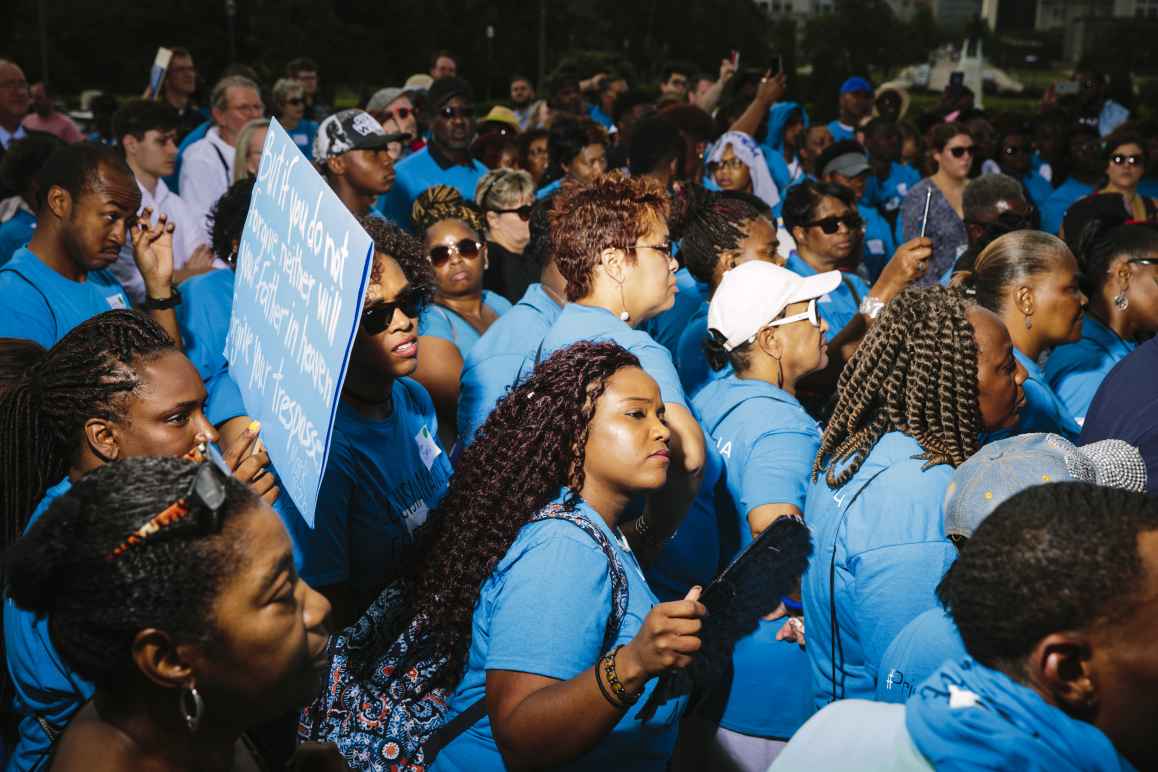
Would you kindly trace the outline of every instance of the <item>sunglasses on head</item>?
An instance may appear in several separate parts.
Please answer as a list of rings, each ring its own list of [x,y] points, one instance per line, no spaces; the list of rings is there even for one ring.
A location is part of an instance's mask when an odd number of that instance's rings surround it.
[[[457,254],[466,259],[476,259],[480,253],[482,244],[472,239],[463,239],[455,244],[448,245],[444,244],[432,247],[428,255],[430,262],[436,267],[440,267],[448,262],[452,254]]]
[[[473,118],[475,114],[474,106],[453,107],[448,105],[439,109],[438,113],[443,119],[466,118]]]
[[[832,216],[824,218],[808,223],[806,227],[819,227],[825,234],[830,235],[837,233],[842,223],[849,231],[860,229],[864,224],[863,218],[856,214],[851,213],[840,217]]]
[[[1113,154],[1110,159],[1114,165],[1122,166],[1128,164],[1131,166],[1138,166],[1143,164],[1145,160],[1145,156],[1138,154],[1133,154],[1129,155],[1121,154]]]
[[[393,319],[397,309],[409,318],[417,318],[425,304],[425,295],[409,285],[401,290],[393,301],[386,301],[375,303],[364,310],[361,319],[361,327],[366,334],[373,336],[380,334],[385,331]]]
[[[492,209],[491,211],[501,214],[506,213],[512,213],[517,214],[522,221],[527,222],[530,220],[532,213],[532,205],[524,205],[516,208],[508,208]]]
[[[212,464],[204,463],[198,470],[185,495],[149,519],[106,555],[106,560],[113,562],[129,551],[144,544],[168,538],[173,532],[168,530],[189,521],[194,523],[195,532],[183,527],[177,532],[189,531],[189,535],[204,536],[221,531],[223,505],[227,496],[226,484],[221,474]]]
[[[968,146],[961,146],[950,148],[948,148],[948,152],[955,158],[961,158],[967,155],[972,156],[975,152],[975,146],[970,145]]]

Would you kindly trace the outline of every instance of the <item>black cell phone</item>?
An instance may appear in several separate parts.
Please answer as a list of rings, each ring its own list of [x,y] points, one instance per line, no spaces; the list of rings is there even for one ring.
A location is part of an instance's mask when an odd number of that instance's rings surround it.
[[[959,96],[963,92],[965,73],[962,71],[953,71],[950,76],[948,86],[948,93],[955,98]]]
[[[770,64],[768,69],[773,77],[779,74],[783,71],[783,60],[782,55],[777,54],[773,56],[772,55]]]

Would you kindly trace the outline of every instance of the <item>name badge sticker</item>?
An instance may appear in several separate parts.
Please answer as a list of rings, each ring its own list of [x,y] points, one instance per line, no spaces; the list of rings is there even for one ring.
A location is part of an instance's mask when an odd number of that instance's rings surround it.
[[[415,439],[419,452],[420,457],[429,472],[432,468],[433,464],[437,457],[443,452],[429,431],[426,425],[423,425],[419,432],[415,435]]]

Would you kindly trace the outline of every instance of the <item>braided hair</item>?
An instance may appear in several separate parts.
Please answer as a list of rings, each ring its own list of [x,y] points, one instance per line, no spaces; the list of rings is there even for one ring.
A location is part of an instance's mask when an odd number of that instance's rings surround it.
[[[437,223],[450,219],[461,220],[478,234],[483,232],[483,216],[477,206],[464,200],[458,190],[448,185],[437,184],[428,188],[419,195],[412,205],[411,217],[416,233],[420,236]]]
[[[715,193],[706,191],[697,192],[689,196],[698,196],[699,200],[689,200],[682,221],[682,239],[680,245],[680,255],[689,271],[699,282],[710,283],[721,255],[739,250],[745,235],[744,224],[761,216],[770,216],[770,211],[765,203],[751,194],[740,192]]]
[[[3,521],[0,546],[7,547],[22,533],[29,517],[48,486],[62,479],[74,462],[86,420],[97,416],[111,421],[121,417],[125,406],[122,398],[138,387],[136,371],[139,364],[163,353],[178,350],[160,325],[139,313],[126,310],[111,310],[91,318],[69,332],[24,373],[22,378],[0,394],[0,511]]]
[[[811,472],[814,480],[824,470],[829,487],[836,488],[846,483],[859,469],[879,439],[889,431],[900,431],[912,437],[922,446],[926,468],[939,464],[959,465],[978,450],[982,425],[978,397],[977,364],[978,352],[971,323],[967,317],[968,303],[959,293],[939,286],[905,291],[888,304],[840,375],[834,412],[825,431]]]
[[[430,679],[433,684],[453,687],[462,676],[470,644],[473,613],[482,585],[532,516],[556,497],[563,486],[571,488],[567,506],[573,506],[584,483],[585,446],[592,417],[608,380],[623,367],[640,367],[637,357],[614,343],[596,343],[583,341],[559,350],[537,366],[529,378],[500,400],[460,459],[448,491],[432,517],[438,528],[417,579],[415,608],[430,618],[432,652],[448,658],[446,665]]]

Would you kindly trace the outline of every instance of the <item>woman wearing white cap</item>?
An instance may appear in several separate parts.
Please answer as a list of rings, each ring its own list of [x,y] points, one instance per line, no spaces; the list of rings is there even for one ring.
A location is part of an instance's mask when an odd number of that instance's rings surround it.
[[[840,285],[840,273],[833,271],[803,277],[771,263],[751,261],[726,272],[709,305],[707,350],[710,363],[717,371],[729,364],[734,372],[705,386],[692,401],[724,462],[728,499],[718,506],[724,564],[780,516],[802,514],[813,459],[820,445],[819,427],[794,397],[797,380],[826,366],[825,321],[818,315],[817,300]],[[720,704],[711,718],[720,727],[710,748],[713,768],[765,770],[785,743],[812,712],[807,654],[793,641],[776,639],[784,621],[761,621],[757,630],[737,643],[733,655],[734,672],[729,693],[718,695]]]

